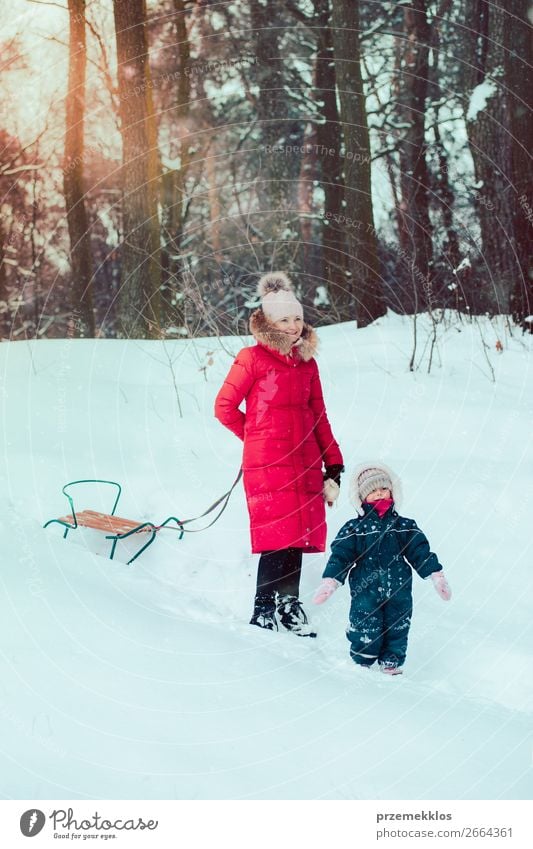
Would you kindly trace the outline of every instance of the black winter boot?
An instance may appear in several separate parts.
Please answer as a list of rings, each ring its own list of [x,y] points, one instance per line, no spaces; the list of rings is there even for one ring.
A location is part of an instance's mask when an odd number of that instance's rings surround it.
[[[256,594],[254,602],[254,609],[250,624],[269,630],[278,630],[278,626],[275,615],[275,603],[274,594]]]
[[[288,630],[302,637],[316,637],[317,633],[312,628],[309,624],[307,616],[298,598],[295,596],[284,595],[278,597],[277,610],[281,624]]]

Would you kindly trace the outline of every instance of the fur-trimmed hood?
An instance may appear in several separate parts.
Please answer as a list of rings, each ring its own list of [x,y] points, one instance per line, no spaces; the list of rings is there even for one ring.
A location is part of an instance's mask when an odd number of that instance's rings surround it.
[[[262,309],[260,308],[252,313],[249,323],[250,332],[259,343],[285,356],[291,354],[291,348],[305,363],[315,356],[318,346],[318,338],[314,329],[304,322],[302,334],[297,343],[293,343],[287,335],[273,326],[267,319]]]

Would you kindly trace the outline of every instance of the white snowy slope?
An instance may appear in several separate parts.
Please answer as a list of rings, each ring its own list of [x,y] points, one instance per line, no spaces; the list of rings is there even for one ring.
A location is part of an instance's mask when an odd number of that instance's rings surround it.
[[[116,513],[135,520],[196,516],[230,486],[239,468],[241,444],[212,417],[213,400],[233,355],[249,339],[204,339],[194,342],[52,341],[0,344],[0,383],[3,437],[0,500],[2,540],[0,647],[0,794],[1,798],[322,799],[526,799],[533,793],[531,723],[533,704],[530,530],[532,509],[531,412],[533,404],[530,338],[509,335],[503,322],[470,324],[450,315],[427,375],[428,325],[418,322],[420,369],[409,373],[412,320],[390,315],[362,331],[349,324],[322,329],[319,362],[330,420],[349,468],[366,459],[382,458],[403,477],[405,515],[417,519],[446,569],[454,594],[449,605],[439,600],[430,583],[414,579],[415,609],[404,676],[391,679],[352,666],[344,633],[349,604],[348,588],[341,589],[324,607],[312,609],[310,601],[326,556],[306,556],[301,594],[320,634],[317,641],[263,632],[248,625],[257,558],[250,556],[246,508],[240,483],[220,520],[209,530],[180,539],[175,531],[163,531],[151,548],[129,567],[135,542],[122,546],[110,562],[108,541],[95,531],[76,531],[64,542],[59,527],[41,528],[44,521],[68,512],[60,487],[69,480],[96,477],[120,481],[124,491]],[[339,508],[328,511],[329,539],[351,514],[345,482]],[[81,488],[78,508],[106,509],[104,488]]]

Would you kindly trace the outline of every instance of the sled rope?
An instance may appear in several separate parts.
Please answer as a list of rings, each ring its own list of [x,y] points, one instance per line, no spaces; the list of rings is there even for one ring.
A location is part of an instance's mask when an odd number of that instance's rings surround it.
[[[203,513],[196,517],[183,520],[175,520],[179,523],[179,527],[165,527],[165,525],[155,526],[155,530],[167,529],[176,531],[180,530],[184,533],[192,533],[204,531],[215,523],[225,510],[232,492],[241,478],[243,473],[241,468],[235,480],[229,490],[222,496],[218,499]],[[225,502],[221,509],[212,521],[202,528],[196,529],[191,529],[183,528],[184,525],[194,522],[206,516],[214,510],[221,502]]]

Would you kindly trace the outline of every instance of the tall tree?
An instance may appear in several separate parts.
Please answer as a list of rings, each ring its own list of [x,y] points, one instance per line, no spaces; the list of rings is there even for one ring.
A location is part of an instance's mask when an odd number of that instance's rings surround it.
[[[69,238],[72,275],[71,294],[71,304],[76,320],[72,322],[73,331],[82,336],[95,336],[92,290],[93,273],[89,225],[85,202],[84,179],[84,128],[85,106],[86,52],[85,0],[68,0],[69,24],[69,59],[68,88],[66,100],[66,123],[63,180]]]
[[[513,162],[513,137],[510,125],[509,97],[505,72],[509,65],[508,61],[510,16],[506,10],[503,0],[469,0],[467,11],[473,16],[468,18],[471,28],[470,98],[466,117],[469,142],[474,164],[476,180],[483,191],[483,203],[477,203],[482,242],[483,275],[488,299],[494,312],[508,314],[512,307],[512,297],[516,278],[520,273],[514,243],[514,206],[516,199],[512,190]]]
[[[398,76],[396,82],[397,108],[401,129],[399,135],[400,191],[401,196],[399,220],[400,226],[399,238],[402,255],[407,258],[413,293],[413,306],[416,312],[432,306],[432,237],[429,213],[429,188],[430,180],[426,156],[427,145],[425,132],[426,112],[426,100],[428,88],[430,28],[428,22],[425,0],[415,0],[403,8],[403,37],[399,39]]]
[[[531,145],[533,138],[533,31],[528,16],[531,6],[530,0],[511,0],[507,3],[508,21],[508,36],[505,55],[505,75],[509,101],[509,112],[512,148],[511,165],[511,178],[514,192],[513,219],[517,258],[520,270],[515,279],[515,286],[511,298],[511,308],[516,319],[521,320],[533,313],[533,223],[530,218],[533,207],[533,158],[531,154]]]
[[[440,84],[444,66],[448,60],[447,56],[443,57],[441,51],[441,27],[443,23],[443,16],[449,13],[454,0],[442,0],[436,11],[431,26],[431,50],[432,62],[429,70],[430,84],[430,95],[429,102],[435,150],[438,167],[437,174],[433,177],[432,194],[442,221],[443,232],[442,244],[447,273],[449,275],[450,269],[456,269],[460,262],[460,246],[453,213],[455,195],[448,171],[449,159],[440,128],[442,106],[449,103],[445,88]]]
[[[152,100],[148,54],[146,6],[145,0],[114,0],[114,16],[117,50],[121,129],[123,148],[123,217],[122,276],[119,319],[121,335],[145,338],[159,335],[160,235],[157,206],[159,191],[159,163],[156,128]]]
[[[332,301],[343,318],[355,318],[360,326],[365,326],[384,314],[385,309],[380,278],[377,250],[377,240],[373,217],[371,182],[371,153],[361,69],[360,52],[359,0],[332,0],[332,28],[336,78],[340,104],[340,112],[343,130],[345,163],[344,170],[346,227],[349,262],[352,266],[352,277],[344,282],[333,280],[330,289]]]
[[[186,194],[186,181],[190,160],[190,123],[189,116],[191,100],[190,45],[186,19],[186,0],[173,0],[173,25],[172,29],[173,43],[171,54],[173,77],[177,82],[172,87],[170,102],[165,102],[160,114],[168,116],[170,123],[170,137],[180,165],[162,173],[162,242],[161,265],[161,310],[163,323],[169,321],[181,327],[184,323],[180,282],[183,269],[181,258],[181,241],[183,236],[184,214]]]
[[[254,51],[256,58],[253,70],[258,91],[256,107],[264,151],[261,156],[257,187],[261,209],[266,213],[263,218],[263,228],[267,229],[270,220],[270,234],[275,244],[271,257],[276,265],[290,270],[294,256],[294,246],[299,236],[294,214],[289,212],[297,196],[300,161],[299,155],[276,152],[277,147],[295,149],[303,144],[304,123],[292,100],[292,93],[288,92],[287,57],[283,49],[283,41],[286,30],[286,4],[278,0],[250,0],[251,21],[254,34]]]
[[[346,242],[344,236],[344,229],[340,224],[344,193],[341,152],[342,134],[336,94],[336,82],[332,32],[330,19],[331,11],[330,0],[314,0],[315,14],[319,27],[315,79],[315,88],[316,96],[321,106],[321,118],[316,129],[316,143],[320,150],[327,150],[328,154],[320,157],[322,168],[322,185],[324,193],[324,224],[322,237],[324,270],[324,276],[329,289],[339,291],[346,284]]]
[[[5,241],[4,235],[2,230],[2,226],[0,223],[0,304],[7,303],[8,298],[6,266],[5,259],[6,258]]]

